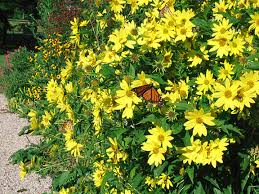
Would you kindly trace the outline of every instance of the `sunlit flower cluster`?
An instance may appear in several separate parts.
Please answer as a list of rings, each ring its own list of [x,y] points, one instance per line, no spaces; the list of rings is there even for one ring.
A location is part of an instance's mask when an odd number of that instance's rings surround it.
[[[183,154],[182,154],[184,158],[182,162],[190,164],[193,162],[197,164],[201,164],[204,165],[211,164],[215,169],[217,165],[217,163],[223,163],[223,157],[224,151],[226,151],[229,144],[227,138],[220,139],[218,138],[215,140],[210,140],[210,142],[202,142],[198,139],[194,141],[193,141],[191,146],[184,147],[182,150]]]

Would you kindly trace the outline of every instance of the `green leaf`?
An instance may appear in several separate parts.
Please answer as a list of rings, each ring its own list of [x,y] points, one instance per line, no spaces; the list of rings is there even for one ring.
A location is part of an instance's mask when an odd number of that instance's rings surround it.
[[[207,21],[203,19],[196,18],[192,20],[192,23],[196,24],[195,25],[205,29],[210,29],[210,25]]]
[[[106,172],[103,178],[101,186],[101,194],[105,193],[106,192],[106,188],[105,187],[106,183],[109,179],[113,178],[113,172],[106,171]]]
[[[218,189],[220,189],[220,188],[216,180],[216,179],[211,178],[208,176],[207,176],[203,178],[209,182]]]
[[[137,188],[144,178],[139,174],[136,174],[138,175],[133,178],[135,179],[133,179],[131,184],[133,188]]]
[[[76,178],[76,173],[74,172],[66,171],[64,172],[55,179],[54,179],[53,183],[53,187],[55,188],[63,186],[70,182]]]
[[[191,193],[187,191],[191,188],[192,185],[190,184],[185,185],[187,184],[184,184],[184,185],[181,189],[180,191],[182,191],[178,193]]]
[[[193,183],[194,175],[194,167],[192,166],[193,167],[188,166],[186,170],[187,173],[193,185],[194,181]]]
[[[173,134],[175,135],[180,133],[183,129],[184,128],[182,123],[176,123],[172,125],[171,128]]]
[[[170,128],[169,123],[168,125],[167,120],[168,119],[164,118],[160,121],[162,122],[160,123],[162,128],[166,130],[169,130]]]
[[[118,140],[122,135],[122,134],[126,132],[128,129],[124,128],[115,128],[111,130],[111,132],[112,136],[117,138]]]
[[[143,123],[152,122],[156,122],[157,120],[154,114],[150,114],[152,115],[149,115],[145,118],[140,121],[139,123]]]
[[[249,171],[243,179],[242,178],[241,185],[241,191],[244,191],[244,189],[246,185],[249,178],[250,173]]]
[[[139,166],[135,166],[130,172],[130,178],[132,179],[135,175],[136,174],[136,170],[138,167]]]
[[[215,188],[213,188],[214,194],[222,194],[222,193],[219,189]]]
[[[135,76],[135,69],[133,65],[131,63],[130,65],[129,70],[129,74],[134,80]]]
[[[102,75],[105,77],[109,77],[114,75],[114,68],[108,65],[103,65],[101,71]]]
[[[30,126],[25,126],[25,128],[24,126],[18,134],[20,136],[27,134],[31,132],[30,130]]]
[[[232,194],[232,186],[230,184],[228,187],[223,189],[223,193],[226,194]]]
[[[249,61],[255,60],[259,58],[259,53],[255,53],[257,54],[253,54],[248,57],[247,58],[248,62]]]
[[[247,64],[247,69],[255,70],[259,70],[259,62],[257,61],[253,61],[255,62],[249,62],[248,66]]]
[[[190,110],[194,107],[192,105],[187,103],[188,102],[180,102],[176,104],[176,108],[174,109],[182,111]]]
[[[162,172],[163,172],[165,168],[168,164],[168,163],[166,160],[163,164],[156,168],[155,168],[154,172],[154,176],[156,177],[160,176]]]
[[[243,172],[246,171],[246,170],[249,166],[250,162],[249,157],[245,154],[241,156],[243,156],[243,159],[240,165],[241,167],[241,169]]]
[[[198,182],[198,184],[195,188],[194,190],[194,194],[206,194],[206,192],[205,192],[201,183],[202,182]]]
[[[155,81],[159,83],[160,84],[166,84],[166,82],[162,79],[160,75],[148,75],[145,77],[151,78]]]
[[[182,138],[183,141],[185,146],[190,146],[191,144],[190,135],[188,131],[186,131],[184,138]]]

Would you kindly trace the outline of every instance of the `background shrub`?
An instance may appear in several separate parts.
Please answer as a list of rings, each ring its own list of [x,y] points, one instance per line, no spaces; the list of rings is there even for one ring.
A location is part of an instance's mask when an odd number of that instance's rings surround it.
[[[28,81],[32,74],[31,70],[32,68],[31,60],[33,55],[34,54],[25,47],[20,47],[13,52],[7,54],[8,56],[8,60],[7,65],[4,70],[4,76],[3,80],[5,85],[6,85],[6,89],[5,93],[8,98],[10,98],[16,96],[19,92],[19,90],[27,86],[28,86]]]

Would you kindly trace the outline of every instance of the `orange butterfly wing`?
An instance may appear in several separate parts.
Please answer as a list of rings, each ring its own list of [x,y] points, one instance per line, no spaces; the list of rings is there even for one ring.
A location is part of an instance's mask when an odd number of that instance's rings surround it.
[[[144,93],[148,91],[148,90],[152,88],[152,85],[148,84],[146,85],[140,86],[132,89],[132,91],[134,91],[137,95],[138,97],[143,96]]]
[[[148,90],[142,95],[145,100],[148,101],[156,102],[156,103],[160,101],[161,101],[160,95],[156,89],[152,87]]]

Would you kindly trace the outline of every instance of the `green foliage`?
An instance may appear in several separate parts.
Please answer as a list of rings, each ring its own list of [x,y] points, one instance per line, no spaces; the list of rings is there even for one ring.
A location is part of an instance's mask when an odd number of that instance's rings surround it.
[[[6,66],[4,70],[4,76],[3,80],[4,84],[6,87],[5,93],[8,98],[15,97],[19,92],[20,94],[20,89],[26,86],[28,86],[28,81],[32,74],[31,70],[32,66],[30,60],[29,62],[29,57],[32,57],[33,53],[29,51],[24,47],[22,47],[10,54],[9,63],[10,65]]]

